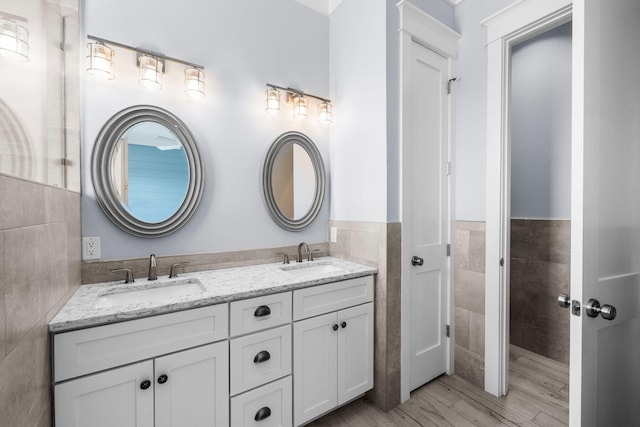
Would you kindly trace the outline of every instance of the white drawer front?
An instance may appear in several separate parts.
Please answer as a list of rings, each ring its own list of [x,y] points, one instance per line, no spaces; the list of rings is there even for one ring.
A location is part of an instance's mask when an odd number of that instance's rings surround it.
[[[231,425],[234,427],[246,427],[250,426],[261,427],[290,427],[292,424],[292,395],[291,376],[282,379],[234,397],[231,400]]]
[[[130,363],[183,349],[217,341],[228,337],[228,304],[217,305],[172,313],[58,334],[54,335],[54,378],[55,382]]]
[[[230,333],[232,337],[258,331],[285,324],[291,322],[292,313],[291,309],[292,299],[291,291],[277,294],[263,296],[234,302],[230,303]]]
[[[230,393],[234,395],[282,377],[291,373],[291,325],[286,325],[275,329],[261,332],[231,340],[230,345]]]
[[[311,287],[294,291],[293,294],[293,315],[295,321],[302,319],[319,315],[368,302],[373,301],[373,276],[366,276],[359,278],[351,279],[339,282]]]

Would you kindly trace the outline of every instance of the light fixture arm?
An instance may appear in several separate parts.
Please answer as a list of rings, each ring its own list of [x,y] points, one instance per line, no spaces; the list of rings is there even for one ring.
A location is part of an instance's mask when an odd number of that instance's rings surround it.
[[[321,97],[295,89],[288,87],[283,87],[268,83],[265,85],[273,89],[278,89],[284,91],[293,96],[299,96],[315,98],[316,99],[326,103],[331,103],[331,100],[326,98]]]
[[[93,40],[105,44],[113,45],[157,58],[170,61],[179,63],[195,68],[199,69],[204,70],[204,66],[172,57],[171,57],[147,50],[130,46],[125,44],[105,39],[90,35],[86,35],[88,39]]]

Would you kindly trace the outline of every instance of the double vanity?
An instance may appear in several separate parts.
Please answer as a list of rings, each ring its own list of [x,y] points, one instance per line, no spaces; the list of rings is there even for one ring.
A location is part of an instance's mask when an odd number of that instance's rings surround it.
[[[373,275],[376,269],[326,256],[315,261],[287,264],[268,264],[199,272],[151,281],[140,279],[133,283],[112,282],[82,286],[49,324],[52,346],[52,371],[56,426],[75,427],[98,426],[301,426],[373,388]]]

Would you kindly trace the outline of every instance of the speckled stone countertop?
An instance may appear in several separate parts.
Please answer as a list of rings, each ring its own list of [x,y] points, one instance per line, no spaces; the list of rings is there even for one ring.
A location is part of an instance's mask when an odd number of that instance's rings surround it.
[[[193,308],[275,293],[370,275],[378,272],[375,268],[331,257],[324,257],[310,262],[284,264],[280,263],[249,266],[180,274],[178,278],[159,277],[158,281],[151,281],[141,278],[130,284],[125,284],[119,281],[82,285],[49,323],[49,331],[56,333]],[[96,307],[96,299],[107,294],[118,294],[133,289],[138,290],[147,288],[174,285],[186,282],[190,279],[198,279],[202,286],[196,293],[175,297],[162,296],[162,292],[156,289],[155,294],[160,293],[159,297],[136,303],[106,307]],[[305,271],[301,271],[310,266],[318,266]],[[286,270],[299,270],[291,273]]]

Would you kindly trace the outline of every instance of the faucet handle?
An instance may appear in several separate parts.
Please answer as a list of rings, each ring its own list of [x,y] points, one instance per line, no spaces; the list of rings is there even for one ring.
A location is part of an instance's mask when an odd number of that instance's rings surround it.
[[[182,262],[180,263],[176,263],[171,266],[170,271],[169,278],[173,278],[178,277],[178,275],[176,269],[179,267],[185,267],[191,264],[188,262]]]
[[[280,252],[282,253],[277,253],[277,255],[279,255],[283,256],[283,264],[288,264],[290,263],[288,254],[284,253]]]
[[[314,261],[313,254],[313,253],[318,252],[320,252],[320,249],[313,249],[308,251],[308,262]]]
[[[129,268],[119,268],[117,269],[111,269],[110,271],[111,273],[126,272],[125,280],[124,283],[127,284],[135,282],[134,278],[133,277],[132,270]]]

